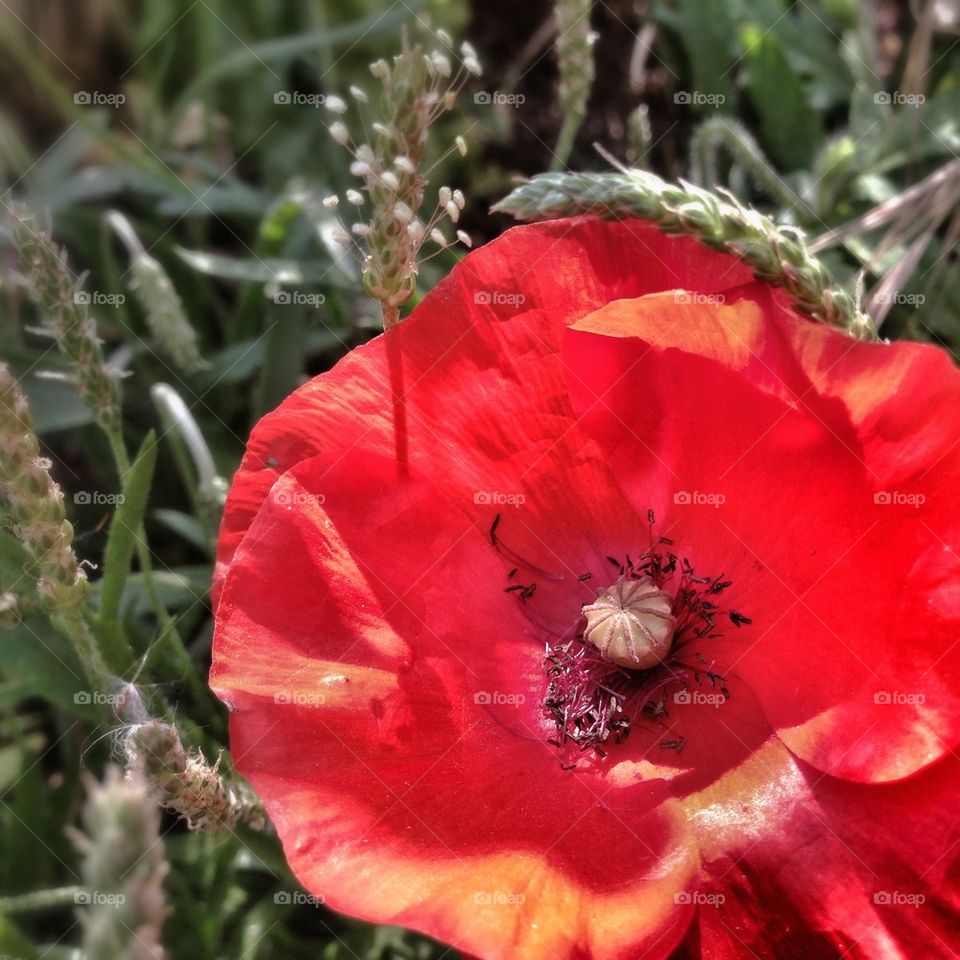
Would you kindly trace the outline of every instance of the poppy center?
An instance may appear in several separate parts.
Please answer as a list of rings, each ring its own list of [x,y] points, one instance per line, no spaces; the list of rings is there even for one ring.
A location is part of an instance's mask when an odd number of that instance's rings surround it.
[[[649,510],[650,542],[647,550],[622,557],[608,555],[605,560],[615,569],[617,580],[596,592],[593,601],[570,607],[562,595],[566,585],[573,586],[564,574],[550,572],[530,562],[503,542],[499,512],[488,530],[492,547],[512,563],[504,590],[514,596],[544,640],[545,683],[540,715],[554,727],[546,741],[560,750],[564,769],[576,767],[575,757],[586,752],[604,759],[610,747],[624,742],[638,723],[648,726],[662,749],[682,752],[687,738],[674,734],[678,724],[671,711],[693,701],[693,690],[708,684],[710,701],[725,702],[731,695],[709,647],[724,635],[724,620],[736,628],[753,623],[750,618],[722,604],[721,596],[734,584],[722,573],[707,577],[696,572],[691,561],[675,551],[673,539],[655,534],[655,515]],[[576,590],[584,590],[596,576],[596,569],[576,576]],[[566,618],[576,609],[580,615],[572,622]],[[546,592],[536,589],[544,581]]]
[[[645,670],[664,662],[670,654],[677,621],[672,613],[673,599],[666,591],[660,589],[648,575],[637,579],[620,578],[615,584],[599,591],[593,603],[583,606],[582,613],[585,621],[583,639],[598,649],[605,660],[629,670]]]

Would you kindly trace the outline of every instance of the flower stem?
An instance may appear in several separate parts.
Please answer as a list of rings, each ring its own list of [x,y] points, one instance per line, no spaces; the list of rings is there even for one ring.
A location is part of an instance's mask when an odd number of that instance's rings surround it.
[[[76,904],[78,896],[88,892],[84,886],[75,885],[45,890],[35,891],[24,894],[0,898],[0,914],[9,915],[16,913],[32,912]]]
[[[550,168],[553,172],[561,170],[572,151],[576,136],[582,123],[583,117],[567,113],[564,118],[555,148]]]
[[[716,187],[719,182],[719,166],[718,161],[721,151],[726,151],[734,161],[746,170],[756,187],[785,208],[809,217],[811,213],[809,206],[789,186],[779,175],[767,159],[758,143],[741,123],[728,117],[717,116],[704,121],[694,132],[691,139],[690,156],[691,176],[695,183],[707,188]]]

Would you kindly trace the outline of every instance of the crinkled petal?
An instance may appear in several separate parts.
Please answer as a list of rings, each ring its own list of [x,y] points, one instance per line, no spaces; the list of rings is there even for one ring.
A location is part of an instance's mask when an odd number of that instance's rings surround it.
[[[936,760],[960,739],[960,644],[957,640],[960,527],[953,516],[952,493],[960,468],[952,438],[960,431],[960,376],[934,348],[860,343],[779,310],[758,284],[715,298],[691,298],[684,292],[613,302],[573,325],[566,334],[568,384],[581,429],[600,446],[625,493],[638,509],[653,503],[665,530],[700,567],[725,571],[734,582],[730,600],[754,622],[731,631],[714,648],[719,670],[734,669],[746,679],[789,747],[824,770],[856,780],[897,780]],[[921,421],[901,394],[906,382],[926,417]],[[888,385],[901,401],[879,399]],[[905,501],[909,491],[922,494],[922,502]]]
[[[479,491],[514,491],[531,463],[549,453],[553,439],[562,432],[570,415],[560,356],[563,327],[609,301],[682,285],[707,295],[748,281],[750,272],[741,262],[707,249],[691,238],[668,238],[641,221],[615,223],[576,219],[515,228],[466,257],[395,331],[351,352],[330,371],[307,383],[256,425],[230,491],[219,541],[215,595],[232,556],[273,482],[296,463],[318,453],[359,448],[390,455],[399,449],[423,474]],[[546,419],[532,426],[524,412],[531,409],[554,418],[551,430]],[[402,393],[404,403],[394,406],[393,399]]]
[[[916,957],[954,958],[956,915],[939,894],[917,907],[915,894],[931,888],[923,874],[935,871],[938,878],[957,857],[948,850],[940,858],[935,851],[937,839],[957,843],[956,817],[948,816],[949,828],[933,820],[946,813],[942,788],[930,810],[921,802],[915,819],[904,814],[903,785],[868,786],[835,780],[801,763],[774,739],[736,771],[684,802],[703,858],[704,883],[700,889],[696,927],[686,938],[686,956],[724,960],[751,956],[763,960],[827,960],[840,956],[901,960]],[[908,852],[917,839],[923,855]],[[930,781],[927,772],[916,779],[917,785]]]
[[[333,907],[368,919],[409,925],[484,957],[625,957],[666,955],[684,932],[691,909],[674,895],[689,886],[698,864],[685,819],[661,778],[618,786],[562,769],[540,726],[538,703],[543,688],[542,652],[516,599],[503,591],[504,568],[476,516],[425,479],[400,474],[394,461],[355,451],[336,463],[320,456],[303,463],[276,482],[234,558],[221,600],[212,687],[232,705],[231,742],[238,769],[251,779],[281,837],[289,862],[303,883]]]

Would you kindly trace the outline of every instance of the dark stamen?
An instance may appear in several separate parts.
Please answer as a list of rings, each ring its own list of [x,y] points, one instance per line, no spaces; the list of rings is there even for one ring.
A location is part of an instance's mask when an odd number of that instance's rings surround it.
[[[635,723],[643,719],[660,725],[669,714],[670,692],[707,682],[727,699],[730,695],[723,675],[714,669],[714,662],[690,647],[705,640],[718,638],[715,620],[722,610],[714,598],[733,584],[721,574],[713,577],[698,576],[689,560],[671,552],[662,553],[652,547],[637,560],[626,554],[625,564],[610,555],[606,559],[624,576],[632,579],[651,578],[660,590],[679,571],[672,612],[676,620],[672,651],[667,661],[647,670],[628,670],[604,659],[598,649],[585,640],[578,628],[554,643],[548,642],[544,664],[547,677],[547,688],[542,705],[545,715],[553,721],[557,734],[548,741],[560,750],[592,751],[598,758],[606,755],[605,745],[626,741]],[[680,752],[685,746],[685,737],[663,740],[660,746]],[[751,621],[736,611],[725,611],[736,625]],[[684,661],[684,653],[704,666],[699,668]],[[591,577],[587,574],[577,578],[582,582]]]

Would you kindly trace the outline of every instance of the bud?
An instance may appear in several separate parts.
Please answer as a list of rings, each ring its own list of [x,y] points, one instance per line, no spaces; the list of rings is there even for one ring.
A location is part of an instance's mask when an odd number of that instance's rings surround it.
[[[659,589],[651,578],[643,577],[636,580],[622,578],[613,586],[599,591],[596,602],[583,607],[582,612],[586,620],[584,639],[598,648],[605,659],[628,669],[643,670],[653,667],[666,659],[671,648],[676,621],[671,612],[673,601],[669,594]]]

